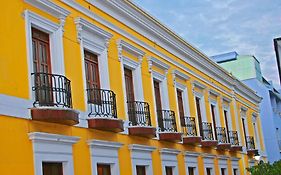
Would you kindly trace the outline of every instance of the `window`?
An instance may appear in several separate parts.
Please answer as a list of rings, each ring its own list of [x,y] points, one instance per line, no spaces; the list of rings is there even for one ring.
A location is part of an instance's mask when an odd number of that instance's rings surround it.
[[[173,175],[173,167],[169,166],[167,166],[165,167],[166,173],[166,175]]]
[[[229,129],[228,116],[228,111],[226,110],[224,110],[225,123],[226,129],[226,133],[228,141],[229,142],[230,142],[229,137]]]
[[[177,95],[179,112],[181,124],[181,126],[185,126],[186,124],[185,125],[184,112],[183,101],[182,94],[183,94],[181,90],[177,89]]]
[[[32,28],[32,40],[33,70],[35,74],[34,78],[35,80],[35,87],[52,87],[52,78],[47,75],[47,74],[51,73],[51,66],[50,53],[49,34],[43,32],[34,28]],[[53,103],[53,97],[51,89],[49,88],[44,89],[36,88],[35,91],[35,95],[36,101],[39,101],[39,104],[45,104],[52,105]]]
[[[127,102],[131,102],[135,100],[134,93],[133,77],[132,72],[130,69],[124,68],[125,83],[126,89]]]
[[[97,164],[97,169],[98,175],[111,175],[111,169],[109,164]]]
[[[154,86],[155,96],[156,106],[156,110],[162,110],[161,98],[160,89],[160,83],[158,81],[154,81]]]
[[[246,147],[247,145],[247,136],[245,124],[245,120],[246,119],[242,118],[242,123],[244,135],[245,143]]]
[[[141,166],[137,165],[136,168],[137,175],[146,175],[146,167],[145,166]]]
[[[85,71],[86,75],[87,89],[95,88],[99,89],[100,87],[99,72],[98,63],[98,59],[97,55],[94,54],[90,52],[85,50],[84,52],[85,62]]]
[[[63,175],[63,168],[62,163],[46,162],[42,162],[43,175]]]
[[[225,168],[221,168],[221,175],[225,175],[226,171],[226,169]]]
[[[215,109],[215,105],[211,104],[211,112],[213,121],[213,125],[214,129],[215,138],[217,141],[217,135],[216,122]]]
[[[86,83],[86,87],[88,90],[88,101],[91,103],[96,104],[100,104],[101,102],[101,95],[99,90],[94,90],[96,89],[100,89],[99,69],[98,66],[98,56],[88,51],[84,50],[85,64],[85,69]]]
[[[188,167],[188,174],[190,175],[194,175],[194,169],[196,168],[192,167]]]
[[[233,171],[233,175],[238,175],[238,169],[235,169],[234,167]]]
[[[200,136],[203,137],[203,132],[202,119],[200,105],[200,98],[198,97],[195,98],[196,102],[196,107],[198,120],[199,126]]]
[[[212,168],[206,168],[206,171],[207,175],[211,175]]]

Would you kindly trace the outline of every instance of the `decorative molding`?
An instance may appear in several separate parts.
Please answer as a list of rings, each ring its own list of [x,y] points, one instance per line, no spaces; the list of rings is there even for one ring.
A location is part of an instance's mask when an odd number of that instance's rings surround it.
[[[216,97],[221,96],[219,95],[221,94],[216,91],[212,89],[209,89],[208,91],[210,96],[211,95],[212,95]]]
[[[185,151],[184,154],[186,156],[198,157],[202,154],[195,152],[193,152]]]
[[[216,158],[216,155],[206,153],[202,153],[201,156],[204,158],[208,159],[212,159]]]
[[[181,151],[174,149],[166,148],[162,148],[159,152],[163,154],[167,154],[178,155]]]
[[[174,76],[184,80],[186,81],[190,79],[191,78],[187,75],[175,69],[173,72]]]
[[[166,80],[166,74],[164,75],[160,73],[153,70],[150,72],[152,73],[152,77],[158,79],[156,80],[162,81]]]
[[[52,134],[41,132],[34,132],[27,134],[29,135],[29,139],[33,141],[34,142],[49,142],[60,143],[73,144],[77,142],[80,138],[81,137],[72,136],[68,136],[56,134]]]
[[[125,41],[121,39],[117,41],[118,53],[119,60],[120,62],[123,56],[122,55],[122,50],[124,50],[132,54],[137,57],[139,61],[139,65],[141,65],[143,58],[143,57],[145,54],[145,52],[139,49]]]
[[[89,146],[99,147],[108,148],[115,148],[117,149],[121,147],[122,145],[123,147],[123,144],[118,142],[105,141],[101,140],[97,140],[93,139],[94,140],[89,140],[87,141]]]
[[[201,89],[205,89],[207,86],[196,80],[195,79],[192,83],[193,87],[197,87]]]
[[[63,27],[64,27],[66,17],[70,14],[70,11],[67,10],[57,5],[51,1],[49,0],[23,0],[27,3],[42,10],[47,13],[58,18],[60,21],[60,26]]]
[[[110,33],[100,28],[88,21],[83,18],[79,17],[75,19],[75,21],[77,32],[77,39],[79,43],[81,42],[82,38],[82,31],[84,30],[94,34],[97,35],[105,40],[105,42],[104,47],[108,48],[109,41],[112,37],[113,35]],[[83,39],[87,41],[87,38],[83,38]]]
[[[170,67],[169,65],[165,63],[154,57],[150,57],[148,58],[149,72],[152,72],[152,67],[153,65],[160,68],[161,69],[165,71],[165,74],[167,74],[167,72]]]
[[[132,151],[138,151],[147,152],[151,152],[157,149],[155,148],[157,147],[142,145],[136,144],[132,144],[127,147]]]
[[[244,112],[246,113],[248,110],[249,109],[243,106],[241,106],[240,111],[241,113]]]

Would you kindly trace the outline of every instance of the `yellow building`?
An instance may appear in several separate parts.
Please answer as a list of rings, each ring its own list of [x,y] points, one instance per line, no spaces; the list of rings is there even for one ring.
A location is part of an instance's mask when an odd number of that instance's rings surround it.
[[[214,63],[210,59],[130,1],[122,0],[12,0],[1,2],[0,53],[0,170],[2,175],[75,175],[120,175],[140,175],[229,174],[247,174],[245,168],[254,164],[253,156],[258,153],[266,160],[260,122],[258,106],[261,100],[254,92]]]

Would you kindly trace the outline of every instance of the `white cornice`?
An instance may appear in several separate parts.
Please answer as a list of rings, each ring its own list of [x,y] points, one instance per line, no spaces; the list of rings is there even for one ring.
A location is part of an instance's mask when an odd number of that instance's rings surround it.
[[[212,89],[209,89],[209,95],[213,95],[217,97],[218,96],[220,95],[218,92]]]
[[[153,65],[160,68],[161,69],[165,71],[167,71],[170,67],[169,65],[165,63],[154,57],[150,57],[148,60],[149,64],[149,68],[150,72],[152,71],[152,67]]]
[[[174,149],[166,148],[162,148],[160,151],[160,153],[165,154],[167,154],[178,155],[181,151]]]
[[[184,154],[185,156],[198,157],[202,154],[196,152],[192,152],[186,151]]]
[[[158,56],[179,67],[187,72],[190,72],[186,67],[172,59],[168,57],[164,54],[160,52],[156,49],[132,35],[108,21],[105,20],[91,11],[72,0],[61,0],[65,3],[71,7],[76,9],[88,16],[92,18],[111,29],[116,31],[125,37],[133,41],[137,44],[147,49],[152,52]],[[207,60],[198,60],[194,59],[194,56],[183,55],[179,55],[179,53],[175,53],[168,49],[171,53],[180,58],[197,69],[203,72],[209,72],[209,76],[213,77],[217,81],[229,88],[233,90],[234,82],[233,82],[234,78],[230,76],[227,72],[220,76],[214,72],[209,70],[210,65],[209,62],[203,66],[199,66]],[[102,1],[99,0],[95,1],[88,1],[102,10],[112,15],[112,13],[118,13],[120,15],[124,18],[124,13],[120,7],[116,8],[115,6],[109,5],[112,1]],[[259,103],[260,98],[254,92],[250,91],[250,93],[243,93],[243,90],[247,88],[243,86],[240,90],[236,88],[240,88],[237,85],[234,87],[238,94],[246,98],[249,98],[252,103]],[[206,80],[204,78],[198,77],[200,79],[204,80],[205,84],[207,81],[209,85],[224,92],[221,88]],[[215,66],[214,70],[224,70],[216,66]],[[121,5],[125,3],[130,3],[118,0],[118,4],[120,1]],[[139,27],[133,29],[144,28],[139,26]],[[115,8],[114,12],[113,12],[114,6]],[[133,7],[128,7],[131,9]],[[154,38],[149,38],[152,40]],[[123,24],[127,24],[126,22]],[[123,14],[120,13],[123,12]]]
[[[89,140],[87,141],[89,146],[94,147],[101,147],[114,148],[118,149],[119,148],[122,146],[123,146],[123,144],[118,142],[105,141],[101,140],[97,140],[93,139],[94,140]]]
[[[70,13],[71,12],[57,5],[53,2],[50,0],[24,0],[25,2],[42,10],[51,15],[56,17],[60,19],[61,25],[64,26],[65,20],[65,19]]]
[[[207,86],[203,84],[196,80],[195,79],[192,83],[194,87],[197,87],[201,89],[205,89]]]
[[[216,155],[206,153],[202,153],[201,156],[205,159],[212,159],[216,158]]]
[[[175,76],[176,77],[177,77],[186,81],[187,80],[191,79],[190,78],[189,76],[175,69],[173,72],[173,73]]]
[[[229,160],[231,158],[228,156],[222,155],[218,155],[217,158],[221,160]]]
[[[119,61],[122,59],[120,59],[122,56],[122,50],[124,50],[132,54],[138,58],[140,63],[142,60],[142,58],[145,54],[145,52],[139,49],[127,42],[123,40],[118,40],[117,43],[118,47]]]
[[[83,30],[90,31],[88,32],[93,33],[97,35],[107,41],[111,38],[112,38],[113,35],[110,33],[100,28],[88,21],[80,17],[79,17],[75,19],[75,22],[78,34],[77,33],[78,41],[82,39],[81,37],[82,37],[81,33]]]
[[[80,138],[81,137],[72,136],[68,136],[56,134],[53,134],[41,132],[34,132],[27,134],[29,135],[29,139],[33,141],[40,142],[59,142],[63,143],[72,144],[76,143]]]
[[[136,144],[132,144],[128,146],[130,150],[135,151],[136,151],[151,152],[155,150],[156,148],[157,147],[142,145]]]

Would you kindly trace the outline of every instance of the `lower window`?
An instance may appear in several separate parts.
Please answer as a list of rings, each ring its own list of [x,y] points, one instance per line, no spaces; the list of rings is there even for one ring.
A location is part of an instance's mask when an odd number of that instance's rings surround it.
[[[238,175],[238,169],[235,169],[234,167],[233,171],[233,175]]]
[[[221,175],[225,175],[226,169],[225,168],[221,168]]]
[[[166,175],[173,175],[173,167],[167,166],[165,168],[166,171]]]
[[[196,168],[192,167],[188,167],[188,171],[189,175],[194,175],[194,169]]]
[[[60,163],[50,162],[42,162],[43,175],[63,175],[63,166],[61,162]]]
[[[136,168],[137,175],[146,175],[146,167],[145,166],[141,166],[137,165]]]
[[[111,175],[111,171],[110,166],[109,164],[97,164],[97,167],[98,175]]]
[[[212,169],[213,168],[206,168],[206,171],[207,175],[211,175]]]

